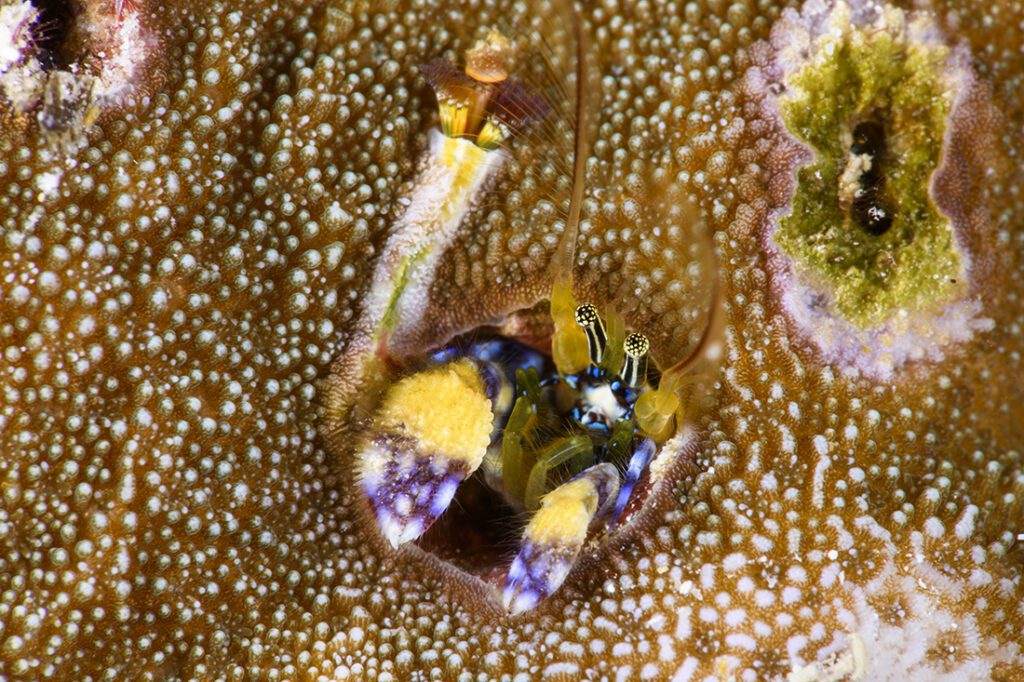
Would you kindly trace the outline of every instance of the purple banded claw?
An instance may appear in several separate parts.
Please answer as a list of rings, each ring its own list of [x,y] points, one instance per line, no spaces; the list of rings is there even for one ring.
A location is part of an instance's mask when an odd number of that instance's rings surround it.
[[[490,442],[494,419],[492,404],[478,366],[470,359],[462,359],[416,373],[392,385],[376,415],[370,432],[357,453],[361,485],[370,502],[383,535],[395,547],[420,537],[449,506],[459,485],[480,467]]]
[[[614,466],[608,463],[601,463],[587,469],[541,498],[540,505],[525,529],[519,553],[512,562],[503,591],[503,602],[506,609],[513,615],[532,609],[541,601],[556,591],[566,579],[585,541],[592,521],[607,512],[619,489],[619,476]]]

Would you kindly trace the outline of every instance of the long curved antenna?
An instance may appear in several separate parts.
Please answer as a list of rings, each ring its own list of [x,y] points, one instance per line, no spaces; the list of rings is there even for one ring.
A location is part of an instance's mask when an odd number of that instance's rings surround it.
[[[718,264],[713,241],[709,235],[705,234],[705,239],[708,243],[710,258],[712,262],[711,306],[707,323],[697,344],[691,353],[666,370],[661,373],[664,375],[682,375],[696,364],[706,349],[710,341],[716,324],[721,302],[721,287]]]
[[[588,110],[585,104],[586,57],[588,49],[581,19],[578,11],[574,6],[570,11],[577,51],[576,98],[575,106],[574,153],[573,178],[569,210],[563,234],[551,263],[555,272],[562,272],[571,281],[575,255],[575,248],[578,236],[581,207],[585,186],[584,182],[587,157],[587,127],[584,120]]]

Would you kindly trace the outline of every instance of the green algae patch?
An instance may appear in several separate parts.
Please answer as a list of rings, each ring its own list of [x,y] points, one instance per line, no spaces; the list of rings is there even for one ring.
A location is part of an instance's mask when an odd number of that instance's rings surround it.
[[[902,310],[910,312],[929,309],[956,296],[963,284],[964,263],[951,225],[930,199],[930,180],[940,163],[945,129],[952,106],[954,81],[948,67],[949,48],[933,41],[917,38],[900,10],[889,10],[873,25],[856,27],[842,11],[833,14],[832,29],[817,39],[807,63],[790,74],[786,81],[788,91],[779,104],[788,131],[814,149],[814,161],[800,169],[791,213],[780,220],[775,239],[812,283],[831,294],[833,305],[842,316],[860,327],[875,326]]]

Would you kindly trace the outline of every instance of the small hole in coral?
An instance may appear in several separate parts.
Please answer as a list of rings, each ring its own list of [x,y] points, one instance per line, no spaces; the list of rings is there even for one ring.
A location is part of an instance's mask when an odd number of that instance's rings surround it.
[[[33,36],[34,42],[39,51],[39,59],[45,69],[65,68],[69,63],[63,53],[63,49],[74,20],[75,12],[72,0],[32,0],[39,13],[39,17],[34,28]]]
[[[884,125],[876,120],[867,120],[858,124],[853,131],[853,140],[850,150],[851,159],[861,159],[859,175],[850,210],[854,221],[871,235],[879,236],[887,232],[893,224],[894,212],[891,202],[886,195],[884,174],[887,161],[887,143]]]

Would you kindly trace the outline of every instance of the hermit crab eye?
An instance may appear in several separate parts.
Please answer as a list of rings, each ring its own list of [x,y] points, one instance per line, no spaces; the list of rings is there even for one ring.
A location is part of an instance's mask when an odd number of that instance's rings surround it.
[[[590,361],[595,366],[600,365],[604,356],[608,340],[604,325],[595,306],[591,304],[582,304],[575,309],[575,321],[583,330],[586,334]]]
[[[649,340],[644,334],[632,333],[626,339],[623,345],[624,357],[622,369],[619,374],[626,385],[635,388],[641,386],[647,379],[647,358],[650,346]]]

